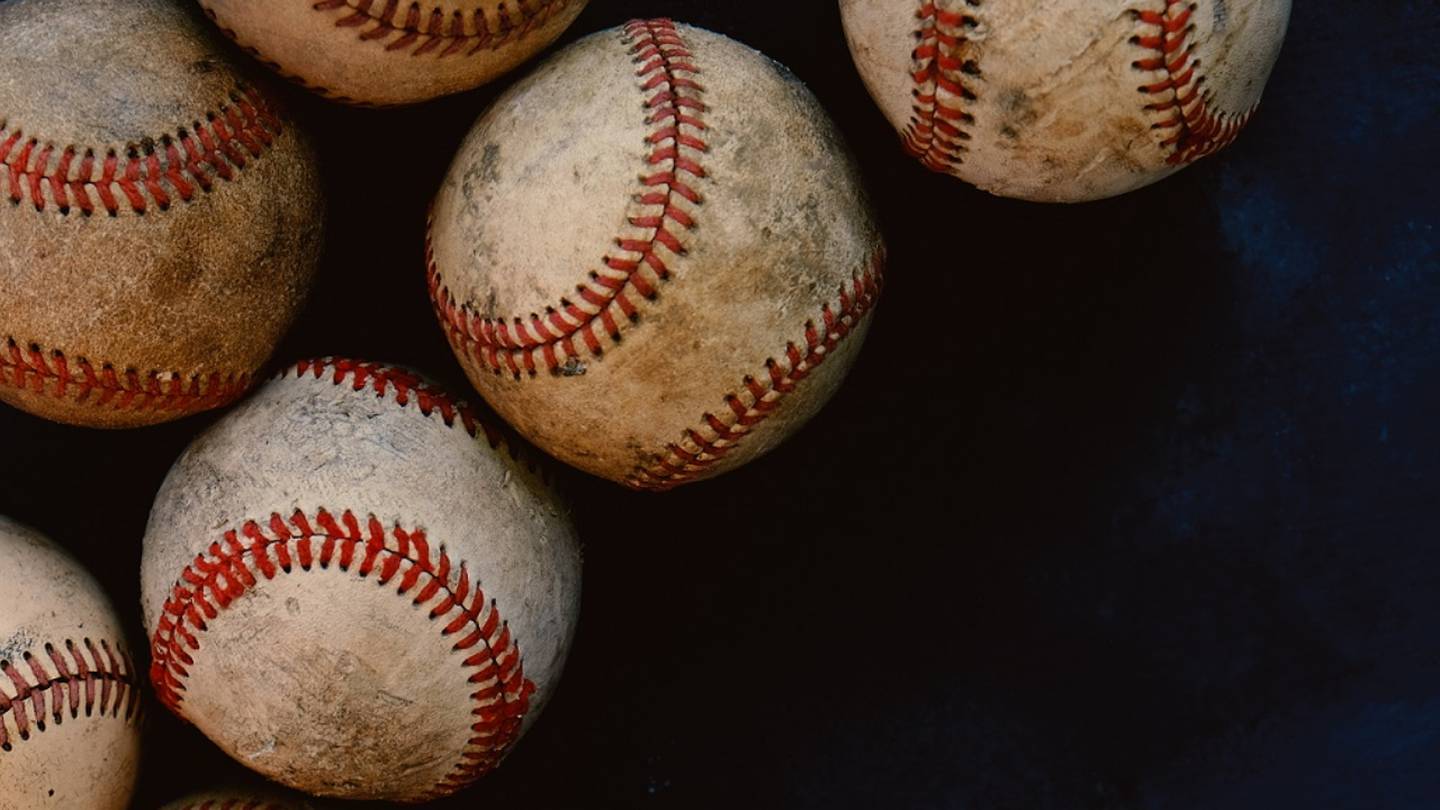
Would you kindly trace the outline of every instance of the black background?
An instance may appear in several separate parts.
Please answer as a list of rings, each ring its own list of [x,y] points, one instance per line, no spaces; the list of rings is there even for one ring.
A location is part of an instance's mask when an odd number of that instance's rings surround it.
[[[669,15],[732,35],[786,63],[810,85],[850,139],[873,191],[891,249],[888,288],[860,363],[827,411],[775,454],[729,476],[662,496],[639,495],[575,473],[568,476],[586,546],[584,614],[561,690],[504,767],[444,807],[1405,808],[1440,807],[1440,485],[1439,278],[1434,193],[1440,113],[1440,12],[1434,2],[1297,1],[1289,39],[1259,115],[1235,147],[1160,184],[1114,200],[1064,208],[997,199],[923,170],[904,156],[852,70],[833,0],[594,0],[564,41],[641,16]],[[411,364],[469,392],[429,309],[422,270],[422,214],[465,130],[504,85],[402,111],[347,110],[294,93],[294,105],[317,136],[331,193],[324,272],[312,303],[276,358],[339,354]],[[61,427],[0,408],[0,511],[50,533],[94,568],[141,638],[136,570],[148,506],[171,461],[214,416],[115,434]],[[195,732],[153,709],[139,808],[244,774]]]

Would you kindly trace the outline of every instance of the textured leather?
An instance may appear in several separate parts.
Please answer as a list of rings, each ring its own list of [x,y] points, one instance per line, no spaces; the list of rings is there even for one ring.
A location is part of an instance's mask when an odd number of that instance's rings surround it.
[[[262,386],[195,441],[175,465],[157,496],[145,537],[142,564],[142,606],[153,649],[151,679],[163,701],[235,759],[269,778],[313,795],[398,801],[426,800],[455,791],[497,764],[554,691],[578,616],[580,553],[568,511],[536,474],[503,443],[492,449],[487,434],[442,395],[406,372],[337,360],[294,368]]]
[[[5,579],[0,591],[0,785],[0,810],[125,810],[135,787],[140,757],[139,700],[140,683],[118,616],[95,580],[52,542],[35,531],[0,516],[0,572]]]
[[[846,145],[811,93],[782,67],[742,44],[699,28],[656,21],[600,32],[569,47],[512,87],[477,123],[459,151],[433,207],[431,287],[456,352],[476,387],[507,422],[555,457],[588,472],[642,488],[663,488],[730,470],[768,451],[812,417],[839,387],[870,324],[860,306],[828,332],[846,336],[800,366],[799,379],[772,394],[771,370],[792,368],[791,348],[804,350],[866,277],[877,276],[882,239]]]
[[[303,135],[275,107],[262,82],[234,63],[196,8],[169,0],[12,0],[0,6],[0,145],[11,143],[0,171],[0,399],[47,418],[88,426],[124,427],[164,421],[232,399],[265,361],[302,306],[315,272],[322,231],[322,203],[314,153]],[[122,168],[133,165],[139,179],[102,182],[108,155]],[[226,396],[167,396],[175,390],[205,392],[219,380]],[[108,368],[116,381],[86,385],[86,375],[102,376]],[[125,396],[123,390],[153,388],[164,395]],[[69,378],[62,387],[57,360],[64,360]],[[281,119],[261,124],[262,110]]]
[[[361,105],[390,105],[417,102],[478,87],[510,71],[555,40],[583,10],[588,0],[323,0],[308,2],[285,0],[199,0],[201,4],[227,34],[278,73],[332,100]]]
[[[964,0],[839,0],[854,62],[877,104],[922,160],[992,193],[1041,201],[1080,201],[1117,195],[1165,178],[1187,163],[1226,145],[1255,108],[1284,40],[1291,0],[1125,0],[1021,0],[1001,3]],[[1194,100],[1181,106],[1191,115],[1189,130],[1215,129],[1208,137],[1183,136],[1200,148],[1176,150],[1175,106],[1167,107],[1177,96]],[[913,127],[925,128],[933,121],[940,141],[923,132],[914,144]],[[942,114],[929,114],[927,98],[937,95]]]

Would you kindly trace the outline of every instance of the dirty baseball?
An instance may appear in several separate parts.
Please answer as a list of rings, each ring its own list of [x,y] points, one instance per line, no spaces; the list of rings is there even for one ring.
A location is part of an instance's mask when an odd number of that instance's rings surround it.
[[[141,573],[144,618],[151,637],[151,680],[161,702],[208,736],[234,759],[275,781],[319,796],[413,802],[439,798],[464,787],[499,764],[554,691],[575,625],[580,587],[579,551],[568,511],[516,448],[465,406],[410,372],[373,363],[326,359],[298,364],[264,385],[196,441],[174,466],[157,497],[145,537]]]
[[[840,0],[843,21],[855,64],[877,104],[901,135],[904,148],[931,170],[949,173],[995,194],[1041,201],[1073,202],[1113,196],[1153,183],[1231,144],[1256,111],[1267,79],[1279,53],[1289,18],[1290,0],[1131,0],[1117,4],[1078,0],[1026,0],[998,3],[971,0]]]
[[[154,424],[223,405],[243,394],[301,308],[316,269],[321,233],[321,194],[313,152],[262,82],[230,56],[228,47],[195,10],[168,0],[14,0],[0,4],[0,190],[0,311],[0,399],[44,418],[80,425],[115,428]]]
[[[731,470],[769,451],[811,418],[838,389],[863,342],[880,289],[885,250],[848,149],[810,91],[781,66],[736,41],[692,26],[652,19],[601,32],[572,45],[514,86],[470,131],[434,203],[429,244],[430,289],[439,318],[473,384],[505,419],[547,452],[581,469],[639,489],[665,489]],[[568,104],[543,103],[563,92]]]

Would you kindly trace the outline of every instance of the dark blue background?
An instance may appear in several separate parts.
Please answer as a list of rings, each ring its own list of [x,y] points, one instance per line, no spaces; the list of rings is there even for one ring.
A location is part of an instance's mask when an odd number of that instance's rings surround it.
[[[572,476],[586,547],[585,616],[560,693],[503,769],[448,806],[562,807],[1249,808],[1432,808],[1440,805],[1440,262],[1435,193],[1440,115],[1440,7],[1432,0],[1363,3],[1300,0],[1261,114],[1234,147],[1166,182],[1116,200],[1065,208],[995,199],[910,163],[864,92],[848,59],[833,1],[595,0],[567,39],[640,15],[668,14],[733,35],[785,62],[812,86],[855,146],[886,225],[893,264],[869,344],[844,391],[807,430],[765,461],[716,481],[657,498]],[[306,318],[279,352],[282,359],[333,353],[410,363],[468,391],[427,306],[419,246],[423,211],[465,129],[500,87],[406,111],[354,111],[295,97],[320,139],[333,198],[324,277]],[[96,568],[138,631],[136,565],[148,505],[169,464],[209,417],[127,434],[65,429],[0,410],[0,511],[44,528]],[[197,734],[154,711],[141,807],[241,773]]]

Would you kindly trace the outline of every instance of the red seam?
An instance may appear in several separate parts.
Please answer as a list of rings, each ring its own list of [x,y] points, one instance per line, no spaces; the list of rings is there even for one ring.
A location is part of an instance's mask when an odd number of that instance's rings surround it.
[[[186,377],[177,373],[154,370],[141,372],[132,367],[120,368],[109,362],[95,363],[83,357],[70,358],[60,350],[46,350],[34,343],[22,344],[13,338],[7,338],[0,345],[0,387],[11,387],[39,395],[118,410],[171,412],[188,414],[219,407],[241,396],[250,385],[249,374],[194,374]]]
[[[27,202],[38,212],[53,208],[65,216],[78,209],[84,217],[102,211],[117,217],[123,208],[142,215],[154,209],[165,211],[178,201],[190,203],[202,192],[211,192],[217,178],[229,181],[252,160],[260,157],[282,131],[281,121],[269,103],[254,89],[242,86],[231,92],[229,100],[191,125],[161,136],[110,148],[55,144],[3,121],[0,125],[0,191],[15,207]]]
[[[1216,113],[1209,108],[1213,95],[1204,91],[1200,60],[1193,55],[1198,44],[1192,40],[1195,26],[1191,19],[1199,6],[1188,0],[1164,0],[1163,11],[1139,10],[1131,11],[1137,22],[1146,27],[1145,33],[1134,35],[1130,42],[1150,52],[1147,56],[1132,63],[1136,69],[1164,73],[1163,80],[1139,86],[1140,93],[1156,98],[1145,105],[1144,110],[1164,117],[1152,125],[1152,129],[1162,133],[1161,146],[1170,151],[1166,161],[1172,165],[1187,164],[1220,150],[1235,140],[1254,114],[1256,107],[1240,113]]]
[[[381,43],[386,51],[407,53],[412,56],[434,55],[440,57],[458,54],[469,56],[485,50],[496,50],[521,40],[572,4],[575,0],[512,0],[495,8],[493,23],[481,7],[467,13],[457,9],[447,14],[436,5],[426,9],[421,2],[404,3],[400,0],[316,0],[311,7],[318,12],[335,12],[335,27],[356,29],[358,40]]]
[[[454,349],[496,374],[508,373],[517,379],[538,374],[541,365],[552,374],[583,373],[582,358],[603,355],[606,344],[620,342],[623,324],[639,321],[638,298],[656,299],[660,284],[669,279],[673,262],[687,254],[682,235],[696,227],[693,209],[704,204],[697,182],[708,175],[699,157],[706,152],[703,87],[696,78],[701,72],[673,22],[662,19],[627,23],[621,41],[630,46],[640,89],[646,99],[649,151],[635,200],[645,211],[628,219],[645,238],[617,237],[614,249],[581,285],[577,285],[574,299],[564,298],[529,317],[497,318],[479,316],[470,305],[459,303],[440,275],[427,226],[426,253],[428,282],[433,305]]]
[[[9,681],[15,692],[13,697],[0,690],[0,751],[10,752],[15,744],[6,721],[10,717],[19,741],[29,741],[32,731],[45,732],[48,719],[56,725],[61,725],[67,714],[72,719],[78,719],[82,705],[86,717],[107,715],[129,721],[136,718],[139,708],[139,690],[133,663],[121,644],[113,646],[102,639],[98,645],[88,637],[78,643],[67,639],[62,650],[49,643],[45,643],[43,657],[25,652],[19,661],[0,660],[0,680]]]
[[[228,531],[183,569],[163,607],[152,638],[150,678],[160,701],[179,716],[188,674],[204,631],[233,602],[255,588],[262,579],[333,565],[383,586],[397,581],[396,593],[420,607],[429,607],[429,619],[440,623],[442,637],[454,638],[453,651],[470,651],[462,663],[473,687],[470,738],[452,770],[438,782],[426,798],[441,798],[472,782],[497,765],[519,734],[535,685],[524,676],[521,655],[493,599],[487,599],[478,582],[472,580],[465,562],[454,563],[443,545],[433,548],[423,529],[385,528],[373,514],[362,519],[350,510],[337,514],[321,509],[309,515],[298,510],[288,517],[275,513]]]
[[[950,172],[962,162],[971,137],[966,127],[974,124],[974,116],[964,108],[965,103],[976,100],[976,96],[966,78],[980,76],[978,63],[968,57],[969,47],[968,31],[979,25],[973,11],[979,6],[978,0],[963,0],[968,9],[963,12],[939,8],[939,0],[921,0],[916,16],[920,24],[916,32],[918,43],[912,54],[913,105],[911,118],[901,136],[905,150],[935,172]]]
[[[468,403],[453,396],[447,391],[429,383],[410,371],[381,364],[344,358],[320,358],[301,361],[277,373],[276,380],[292,375],[297,379],[308,377],[318,380],[328,380],[332,385],[345,386],[356,392],[367,391],[379,397],[392,392],[396,406],[413,407],[426,417],[438,415],[447,427],[459,426],[475,439],[485,441],[491,449],[503,452],[515,462],[535,474],[546,484],[552,483],[549,471],[526,452],[523,445],[508,428],[484,418]]]
[[[235,30],[223,24],[212,7],[204,0],[200,0],[200,5],[207,16],[216,26],[219,31],[259,63],[266,66],[282,78],[300,87],[336,102],[366,107],[381,107],[386,105],[364,102],[339,94],[328,88],[310,83],[274,60],[270,59],[257,48],[242,41]]]
[[[703,414],[699,424],[686,429],[679,440],[670,444],[646,464],[637,465],[625,482],[633,489],[663,491],[699,478],[736,448],[743,438],[782,406],[784,397],[795,389],[835,348],[873,308],[883,288],[884,249],[877,251],[866,267],[847,284],[841,284],[838,303],[823,306],[820,320],[806,322],[804,344],[788,343],[781,357],[767,359],[763,375],[743,377],[741,387],[724,397],[725,409]]]

